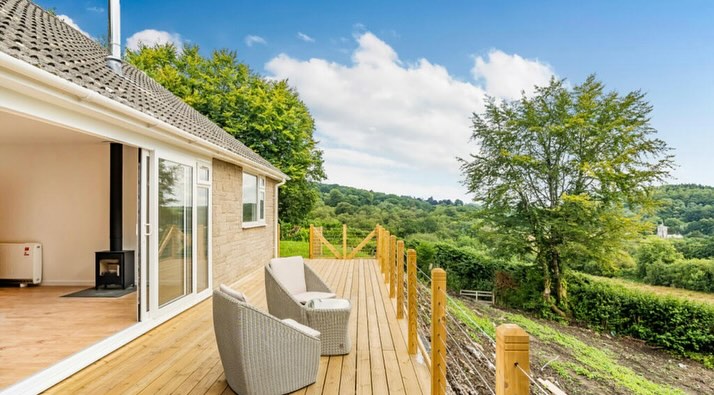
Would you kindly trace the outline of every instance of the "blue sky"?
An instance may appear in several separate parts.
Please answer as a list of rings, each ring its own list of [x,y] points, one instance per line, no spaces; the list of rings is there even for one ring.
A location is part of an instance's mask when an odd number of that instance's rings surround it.
[[[599,1],[583,2],[561,1],[536,2],[528,1],[390,1],[329,2],[263,1],[124,1],[121,5],[123,44],[161,40],[198,44],[206,53],[217,48],[233,48],[241,59],[263,75],[291,80],[315,117],[330,181],[377,190],[426,197],[448,198],[465,197],[455,158],[475,149],[468,142],[470,113],[482,109],[484,93],[508,99],[553,75],[578,83],[593,72],[610,88],[623,92],[641,88],[654,107],[652,124],[674,151],[679,167],[672,182],[689,182],[714,185],[714,22],[714,1]],[[94,38],[106,33],[106,2],[40,0],[39,5],[53,7]]]

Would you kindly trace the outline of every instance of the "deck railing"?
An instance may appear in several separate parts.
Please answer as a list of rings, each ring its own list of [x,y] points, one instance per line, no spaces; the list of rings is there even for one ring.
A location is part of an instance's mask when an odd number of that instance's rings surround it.
[[[419,333],[420,310],[423,310],[424,294],[420,306],[417,255],[414,249],[405,250],[405,243],[379,224],[374,231],[376,238],[376,255],[390,298],[396,299],[396,310],[398,319],[407,319],[407,346],[409,354],[414,355],[420,350],[430,370],[431,376],[431,393],[435,395],[447,394],[447,388],[453,390],[447,381],[450,357],[447,345],[454,338],[447,332],[449,319],[454,320],[449,314],[449,296],[447,292],[447,272],[440,268],[432,268],[429,275],[422,273],[431,282],[430,297],[431,312],[426,319],[429,323],[429,353],[420,338]],[[475,372],[484,382],[489,391],[498,395],[524,395],[530,393],[529,337],[525,331],[516,325],[507,324],[499,326],[496,330],[495,349],[495,386],[479,372]],[[463,375],[469,381],[464,371],[452,373],[452,376]],[[460,365],[453,369],[463,369]],[[425,286],[421,285],[422,289],[426,290]]]
[[[475,351],[491,369],[484,374],[470,361],[472,355],[465,355],[463,348],[471,345],[459,344],[463,339],[473,343],[471,336],[464,328],[464,323],[450,314],[449,308],[462,309],[447,293],[447,272],[440,268],[431,268],[430,275],[419,269],[416,250],[412,249],[405,250],[405,243],[379,224],[371,231],[348,231],[347,225],[342,225],[341,229],[326,229],[310,224],[309,237],[309,258],[324,257],[338,259],[352,259],[358,256],[377,258],[386,288],[391,299],[395,299],[397,319],[407,319],[407,347],[409,354],[415,356],[419,350],[431,373],[431,394],[438,395],[454,392],[457,387],[460,393],[477,392],[476,388],[485,388],[491,393],[497,395],[529,395],[532,382],[539,391],[544,391],[533,379],[530,373],[529,354],[529,335],[517,325],[506,324],[497,326],[495,339],[480,328],[480,332],[494,345],[495,361],[490,360],[486,352]],[[460,340],[456,340],[453,334],[448,332],[450,322],[452,328],[466,335]],[[459,385],[449,383],[447,377],[464,378]],[[478,378],[480,382],[472,383],[469,374]],[[449,355],[450,351],[455,354],[460,353],[461,359]],[[429,281],[432,286],[428,287],[421,281]],[[419,327],[426,327],[424,331],[420,334]],[[451,343],[454,350],[446,348]]]

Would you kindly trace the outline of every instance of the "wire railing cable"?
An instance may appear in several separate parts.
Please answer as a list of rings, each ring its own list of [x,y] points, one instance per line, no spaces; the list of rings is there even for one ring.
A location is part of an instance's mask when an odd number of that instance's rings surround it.
[[[536,388],[546,395],[550,395],[550,393],[543,388],[539,384],[536,380],[534,380],[532,376],[522,368],[520,366],[517,362],[514,366],[523,373]]]

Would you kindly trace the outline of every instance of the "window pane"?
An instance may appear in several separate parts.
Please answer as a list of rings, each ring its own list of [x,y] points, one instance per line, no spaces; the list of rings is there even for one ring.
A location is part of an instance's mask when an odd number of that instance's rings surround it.
[[[191,167],[160,159],[159,164],[159,276],[159,305],[162,306],[191,292],[192,254],[191,248],[192,242],[192,206],[193,176]]]
[[[257,194],[258,186],[258,178],[255,176],[247,173],[243,173],[243,222],[254,222],[258,220],[258,192]]]
[[[260,192],[259,207],[259,216],[262,221],[265,217],[265,192]]]
[[[210,181],[209,180],[209,168],[205,166],[201,166],[199,169],[198,175],[199,177],[199,181],[206,182]]]

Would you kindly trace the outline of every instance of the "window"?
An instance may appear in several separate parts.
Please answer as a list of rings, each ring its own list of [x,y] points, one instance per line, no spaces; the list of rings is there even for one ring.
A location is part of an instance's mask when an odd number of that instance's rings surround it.
[[[243,226],[250,226],[265,225],[265,179],[248,173],[243,173]]]

